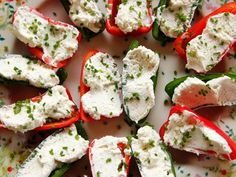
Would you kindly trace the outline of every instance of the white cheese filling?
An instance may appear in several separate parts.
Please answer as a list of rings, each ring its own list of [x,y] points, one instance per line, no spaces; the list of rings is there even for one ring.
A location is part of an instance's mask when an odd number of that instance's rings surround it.
[[[186,110],[182,112],[184,113],[179,114],[175,113],[170,116],[169,119],[169,123],[167,127],[166,128],[164,136],[164,142],[177,149],[183,150],[197,154],[197,155],[202,154],[208,154],[207,151],[214,151],[216,156],[220,157],[224,154],[229,155],[232,151],[226,140],[220,135],[215,131],[207,127],[201,122],[197,119],[196,119],[194,114]]]
[[[24,57],[20,55],[5,55],[0,58],[0,77],[2,77],[10,80],[23,81],[29,82],[29,84],[34,86],[36,87],[45,88],[49,88],[58,85],[60,81],[59,78],[56,73],[57,70],[52,68],[45,64],[44,64],[38,60],[32,60],[28,58]]]
[[[204,82],[197,78],[193,77],[189,77],[177,87],[175,88],[174,93],[172,97],[172,101],[176,104],[183,105],[187,106],[191,108],[196,108],[202,106],[213,105],[217,105],[217,101],[218,102],[216,93],[210,88],[208,84]]]
[[[167,36],[173,38],[175,38],[187,30],[191,25],[192,20],[199,1],[200,0],[169,0],[168,2],[168,6],[164,5],[159,7],[157,11],[157,20],[160,28],[163,33]]]
[[[70,5],[69,15],[74,24],[79,27],[83,27],[87,28],[96,33],[99,32],[102,27],[103,15],[101,11],[98,6],[94,0],[70,0],[71,6]]]
[[[81,97],[82,105],[84,111],[90,115],[93,119],[97,120],[101,119],[101,116],[105,116],[106,118],[110,118],[119,116],[122,112],[122,102],[120,97],[121,91],[121,83],[120,85],[121,78],[120,74],[118,70],[117,65],[114,60],[110,55],[100,52],[99,52],[94,55],[86,62],[83,73],[83,81],[86,86],[91,89]]]
[[[234,0],[213,0],[207,1],[209,0],[204,0],[203,2],[202,0],[200,7],[199,5],[199,9],[198,9],[203,16],[206,16],[215,10],[219,8],[225,4],[230,2],[234,2]]]
[[[46,122],[49,117],[56,120],[63,119],[70,117],[72,112],[74,111],[74,107],[75,105],[69,98],[65,88],[62,86],[55,86],[47,91],[45,95],[43,95],[41,100],[39,101],[26,100],[20,101],[10,105],[6,105],[0,108],[0,119],[1,123],[3,123],[5,127],[12,130],[21,132],[25,132],[41,126]]]
[[[151,50],[146,48],[140,45],[139,47],[129,51],[123,61],[122,89],[124,104],[125,111],[129,118],[137,123],[140,120],[146,117],[155,103],[154,84],[150,77],[156,76],[159,65],[160,60],[159,55]]]
[[[227,12],[223,13],[210,17],[208,21],[206,26],[201,35],[199,35],[193,39],[189,42],[186,49],[187,60],[186,69],[192,69],[200,73],[204,73],[210,70],[217,64],[221,61],[223,54],[229,50],[230,46],[234,43],[236,36],[236,31],[235,27],[236,23],[236,15]]]
[[[158,177],[174,177],[174,175],[172,171],[172,167],[171,160],[169,156],[165,151],[162,146],[161,148],[163,142],[161,141],[159,136],[155,130],[148,126],[147,126],[140,128],[137,133],[137,139],[133,137],[131,145],[132,152],[135,158],[138,159],[138,166],[142,177],[156,177],[158,173]]]
[[[147,27],[151,25],[152,21],[150,16],[148,12],[148,7],[147,0],[128,0],[126,1],[122,1],[118,8],[118,10],[117,14],[115,18],[115,22],[119,29],[125,33],[132,32],[136,30],[141,27]]]
[[[93,141],[90,153],[90,161],[92,173],[94,177],[126,177],[127,175],[127,169],[129,164],[126,164],[126,161],[124,155],[128,155],[130,154],[130,150],[127,144],[128,142],[126,138],[121,138],[109,136],[106,136],[100,139],[96,139]],[[118,144],[123,144],[127,147],[126,148],[124,152],[119,148]]]
[[[80,32],[76,28],[71,25],[66,26],[58,24],[53,24],[39,15],[34,12],[31,12],[30,8],[26,6],[19,7],[14,15],[13,30],[14,33],[18,39],[27,44],[31,47],[37,47],[42,49],[44,54],[43,53],[42,59],[48,64],[53,66],[57,66],[57,64],[69,58],[74,54],[78,47],[78,43],[77,38]]]
[[[175,88],[172,100],[175,104],[183,105],[187,106],[191,108],[196,108],[202,106],[214,105],[215,106],[228,106],[235,105],[236,103],[236,82],[229,77],[227,76],[221,76],[223,77],[216,78],[211,80],[207,82],[206,83],[197,78],[191,77],[189,77],[177,87]]]
[[[217,79],[213,79],[209,81],[208,82],[210,88],[215,92],[217,96],[219,106],[220,105],[225,106],[230,105],[228,106],[235,105],[236,103],[236,84],[235,80],[234,80],[227,76],[225,76]]]
[[[89,142],[81,137],[77,132],[76,127],[73,125],[69,127],[64,129],[59,132],[56,132],[48,137],[42,142],[39,145],[23,163],[20,167],[17,172],[16,177],[35,177],[35,175],[38,177],[46,177],[50,176],[51,172],[61,165],[63,163],[71,163],[79,159],[86,154]]]

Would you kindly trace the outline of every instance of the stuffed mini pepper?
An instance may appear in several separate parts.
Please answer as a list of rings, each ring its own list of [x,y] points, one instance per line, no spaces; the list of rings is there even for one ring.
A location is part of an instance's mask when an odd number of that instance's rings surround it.
[[[78,42],[80,41],[81,35],[77,29],[71,25],[62,22],[56,21],[50,18],[45,16],[34,9],[27,6],[20,6],[15,12],[12,18],[13,31],[16,37],[21,41],[29,46],[30,50],[36,57],[40,59],[47,64],[51,66],[59,68],[65,66],[70,58],[71,58],[78,48]]]
[[[80,101],[81,105],[80,114],[82,120],[86,121],[106,119],[117,117],[122,113],[121,86],[121,76],[118,70],[117,64],[116,64],[114,59],[108,54],[94,50],[87,53],[83,61],[82,66],[80,81]]]
[[[68,90],[62,86],[57,85],[51,88],[44,94],[33,98],[20,101],[10,105],[5,105],[0,108],[0,123],[1,121],[0,127],[9,129],[14,131],[23,133],[33,129],[38,130],[42,130],[55,129],[65,127],[70,125],[77,121],[79,117],[77,108],[72,99],[70,94]]]
[[[109,15],[107,20],[106,21],[106,27],[107,31],[113,35],[118,36],[133,35],[137,35],[144,34],[148,32],[152,29],[152,24],[153,22],[152,18],[151,5],[149,0],[108,0],[108,11]]]
[[[165,41],[169,41],[177,37],[188,29],[191,25],[192,20],[194,16],[196,10],[200,2],[200,0],[177,0],[179,1],[173,0],[160,0],[158,7],[155,10],[156,16],[156,20],[154,21],[152,34],[155,39],[158,40],[165,42]]]
[[[176,106],[171,109],[169,117],[167,122],[163,124],[160,130],[160,135],[164,142],[170,146],[177,149],[186,151],[194,153],[198,155],[205,154],[218,157],[218,158],[226,160],[232,160],[236,159],[236,146],[235,142],[218,127],[210,121],[198,115],[192,111],[188,108],[183,106]]]
[[[100,9],[95,1],[96,0],[61,0],[62,3],[66,11],[69,15],[69,16],[72,21],[82,34],[82,37],[87,40],[95,36],[104,31],[105,27],[105,22],[104,15]]]
[[[122,91],[124,107],[125,112],[129,120],[136,123],[140,123],[145,120],[151,110],[155,104],[155,90],[157,82],[157,77],[160,59],[158,54],[147,48],[143,46],[138,46],[138,43],[133,42],[130,47],[130,49],[123,60],[122,88]]]
[[[81,126],[78,127],[77,122],[76,125],[72,125],[69,127],[63,129],[59,129],[49,136],[38,145],[18,168],[16,175],[16,177],[36,177],[34,176],[41,177],[61,177],[70,167],[72,163],[80,159],[87,153],[87,149],[89,144],[89,141],[79,133],[81,128]]]
[[[236,36],[236,30],[234,26],[236,25],[236,2],[232,2],[225,5],[214,11],[210,14],[202,19],[177,38],[174,43],[174,46],[179,56],[185,59],[187,63],[186,66],[187,69],[191,69],[199,73],[205,73],[209,71],[213,68],[220,62],[233,46],[235,42]]]
[[[91,167],[92,175],[94,177],[117,177],[119,176],[128,177],[129,168],[130,164],[130,148],[128,144],[128,140],[124,137],[123,137],[104,136],[103,138],[94,140],[90,143],[88,151],[89,155],[89,159]]]
[[[165,144],[162,141],[159,136],[159,135],[152,127],[148,126],[144,126],[139,129],[136,136],[137,138],[134,137],[130,139],[130,143],[132,152],[133,157],[134,156],[138,166],[140,173],[142,177],[156,177],[158,173],[158,177],[174,177],[176,176],[175,171],[175,169],[170,155]]]
[[[178,78],[174,80],[166,85],[165,90],[175,104],[182,105],[192,108],[198,108],[204,106],[231,106],[236,104],[236,81],[235,83],[236,75],[228,73],[223,74],[219,74],[215,73],[215,74],[200,75],[200,74]]]
[[[40,88],[49,88],[63,83],[67,77],[67,75],[66,71],[62,68],[59,68],[61,69],[51,67],[38,60],[23,56],[14,54],[9,54],[11,55],[5,55],[0,57],[0,83],[7,84],[22,84],[29,85]]]

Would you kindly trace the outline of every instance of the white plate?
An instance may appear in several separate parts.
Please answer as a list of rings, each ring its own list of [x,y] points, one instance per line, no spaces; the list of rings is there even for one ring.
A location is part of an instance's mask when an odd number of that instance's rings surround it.
[[[158,132],[161,125],[167,118],[170,106],[170,101],[166,106],[164,102],[168,97],[164,90],[165,85],[175,77],[185,75],[184,60],[178,57],[173,48],[171,43],[163,47],[149,35],[142,36],[135,38],[143,45],[159,53],[161,57],[161,62],[159,72],[158,82],[156,90],[156,104],[149,115],[148,120],[155,128]],[[27,54],[26,46],[15,38],[11,32],[11,14],[22,2],[36,8],[44,14],[55,19],[66,22],[71,23],[59,0],[36,0],[26,1],[20,0],[16,1],[8,0],[0,0],[0,54],[6,53]],[[89,42],[83,40],[80,44],[77,52],[66,68],[69,74],[68,78],[64,85],[70,89],[74,100],[79,106],[79,92],[78,92],[81,63],[86,52],[91,49],[97,49],[119,57],[117,61],[121,67],[121,61],[124,56],[123,52],[127,49],[133,38],[129,37],[123,38],[113,37],[105,31],[93,39]],[[176,171],[178,177],[184,177],[189,176],[193,177],[236,176],[236,162],[224,162],[211,157],[203,156],[198,157],[192,154],[171,150],[175,163]],[[14,176],[15,170],[15,166],[13,162],[23,158],[25,149],[24,144],[30,134],[22,135],[17,135],[8,131],[0,130],[0,164],[3,168],[0,171],[0,176]],[[117,119],[87,123],[84,124],[91,140],[95,138],[99,138],[106,135],[123,136],[129,135],[132,131],[128,125],[123,120],[123,116]],[[235,139],[236,123],[234,110],[236,107],[229,107],[225,108],[208,108],[199,112],[216,122],[221,128],[225,130],[228,135]],[[8,87],[0,86],[0,97],[8,104],[17,100],[32,96],[38,93],[37,89],[20,86]],[[88,162],[87,158],[85,157],[74,165],[65,176],[76,177],[90,174]],[[226,59],[217,66],[217,70],[226,71],[236,63],[235,59]],[[99,5],[104,8],[104,0],[99,0]],[[12,152],[8,156],[4,155],[6,151]],[[135,170],[131,169],[132,174]],[[157,4],[157,1],[153,3]],[[134,176],[138,176],[136,173]]]

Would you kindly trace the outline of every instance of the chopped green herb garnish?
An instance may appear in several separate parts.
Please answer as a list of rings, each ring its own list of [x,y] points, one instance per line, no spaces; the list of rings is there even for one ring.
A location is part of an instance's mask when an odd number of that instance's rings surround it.
[[[110,163],[112,160],[113,159],[110,158],[106,159],[106,163]]]
[[[52,148],[49,152],[50,155],[54,155],[53,149]]]

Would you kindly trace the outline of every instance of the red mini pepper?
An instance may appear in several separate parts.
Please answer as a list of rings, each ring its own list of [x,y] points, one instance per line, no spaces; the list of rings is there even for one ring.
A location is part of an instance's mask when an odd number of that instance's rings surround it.
[[[130,164],[131,156],[126,154],[125,155],[125,150],[126,146],[127,146],[129,145],[122,143],[124,142],[121,142],[117,144],[117,146],[120,150],[120,151],[122,155],[124,159],[125,157],[125,164],[127,165],[126,170],[126,177],[128,177],[129,173]],[[93,161],[92,149],[96,140],[93,140],[90,144],[88,149],[88,153],[90,164],[91,167],[94,164],[92,163]],[[92,173],[93,177],[96,177],[97,175],[98,174],[93,174]]]
[[[83,62],[82,60],[82,65],[80,77],[80,115],[82,120],[86,121],[86,122],[94,120],[88,115],[88,114],[84,112],[81,99],[83,95],[89,91],[89,87],[86,86],[83,81],[83,74],[85,65],[88,60],[99,51],[95,50],[92,50],[88,52],[85,56]]]
[[[69,26],[68,24],[63,22],[57,21],[54,20],[46,16],[45,16],[33,8],[29,7],[30,11],[30,12],[35,14],[41,18],[42,18],[48,21],[48,23],[54,25],[58,25],[66,27]],[[44,53],[42,49],[38,47],[33,47],[35,48],[29,47],[29,51],[37,57],[37,58],[50,65],[50,58],[43,58]],[[60,68],[65,66],[68,62],[70,58],[67,58],[62,61],[53,66],[53,67]],[[78,43],[79,43],[82,37],[81,33],[79,32],[77,39]],[[16,10],[13,15],[12,18],[12,24],[14,24],[15,14],[18,11]]]
[[[109,18],[107,18],[106,23],[106,30],[111,34],[115,36],[121,36],[130,35],[134,35],[134,36],[142,34],[147,33],[152,29],[152,16],[150,0],[147,0],[148,10],[148,14],[150,18],[150,26],[146,27],[147,26],[143,26],[138,29],[137,30],[126,34],[122,31],[119,28],[115,23],[115,18],[117,14],[118,10],[118,7],[121,2],[121,0],[108,0],[108,7],[111,11],[111,14]]]
[[[89,116],[90,115],[85,112],[84,113],[82,102],[81,100],[82,96],[90,90],[90,88],[86,86],[83,80],[83,74],[85,65],[88,60],[94,55],[100,51],[95,50],[91,50],[89,51],[88,51],[84,58],[84,60],[82,62],[82,67],[80,75],[80,116],[82,120],[87,122],[94,121],[94,119]],[[105,117],[103,116],[102,115],[100,120],[104,120],[108,118]]]
[[[197,123],[197,121],[199,121],[205,126],[208,128],[213,130],[223,138],[225,139],[232,151],[229,155],[229,156],[226,154],[222,154],[222,157],[228,160],[232,160],[236,159],[236,143],[222,130],[212,122],[205,118],[204,118],[197,114],[192,111],[192,110],[185,106],[181,106],[177,105],[179,106],[174,106],[170,111],[169,117],[174,113],[181,114],[185,111],[188,111],[193,114],[191,118],[187,121],[189,121],[189,124],[193,124],[193,125]],[[162,126],[159,131],[161,139],[164,140],[164,138],[165,132],[169,122],[169,118],[168,120]],[[199,151],[201,151],[205,154],[213,155],[217,153],[213,151],[209,151],[205,152],[199,149]]]
[[[34,130],[41,131],[48,130],[57,129],[61,128],[66,127],[76,122],[79,118],[79,114],[78,110],[76,106],[72,107],[73,111],[71,115],[72,116],[58,121],[54,122],[47,123],[40,127],[34,129]],[[32,103],[33,102],[37,102],[41,100],[42,98],[46,93],[42,94],[42,95],[31,98]],[[66,91],[70,100],[73,101],[72,98],[72,97],[69,90],[68,89],[67,87],[66,90]],[[7,128],[2,124],[0,123],[0,128]]]
[[[201,35],[207,24],[209,18],[210,18],[215,15],[222,13],[227,12],[234,14],[236,14],[236,2],[232,2],[227,4],[226,4],[223,6],[214,11],[205,17],[201,19],[201,20],[191,27],[185,32],[182,35],[178,36],[174,42],[174,47],[179,56],[187,60],[186,51],[186,49],[188,42],[192,41],[191,40],[199,35]],[[222,58],[224,57],[233,45],[232,43],[226,50],[221,57]]]

